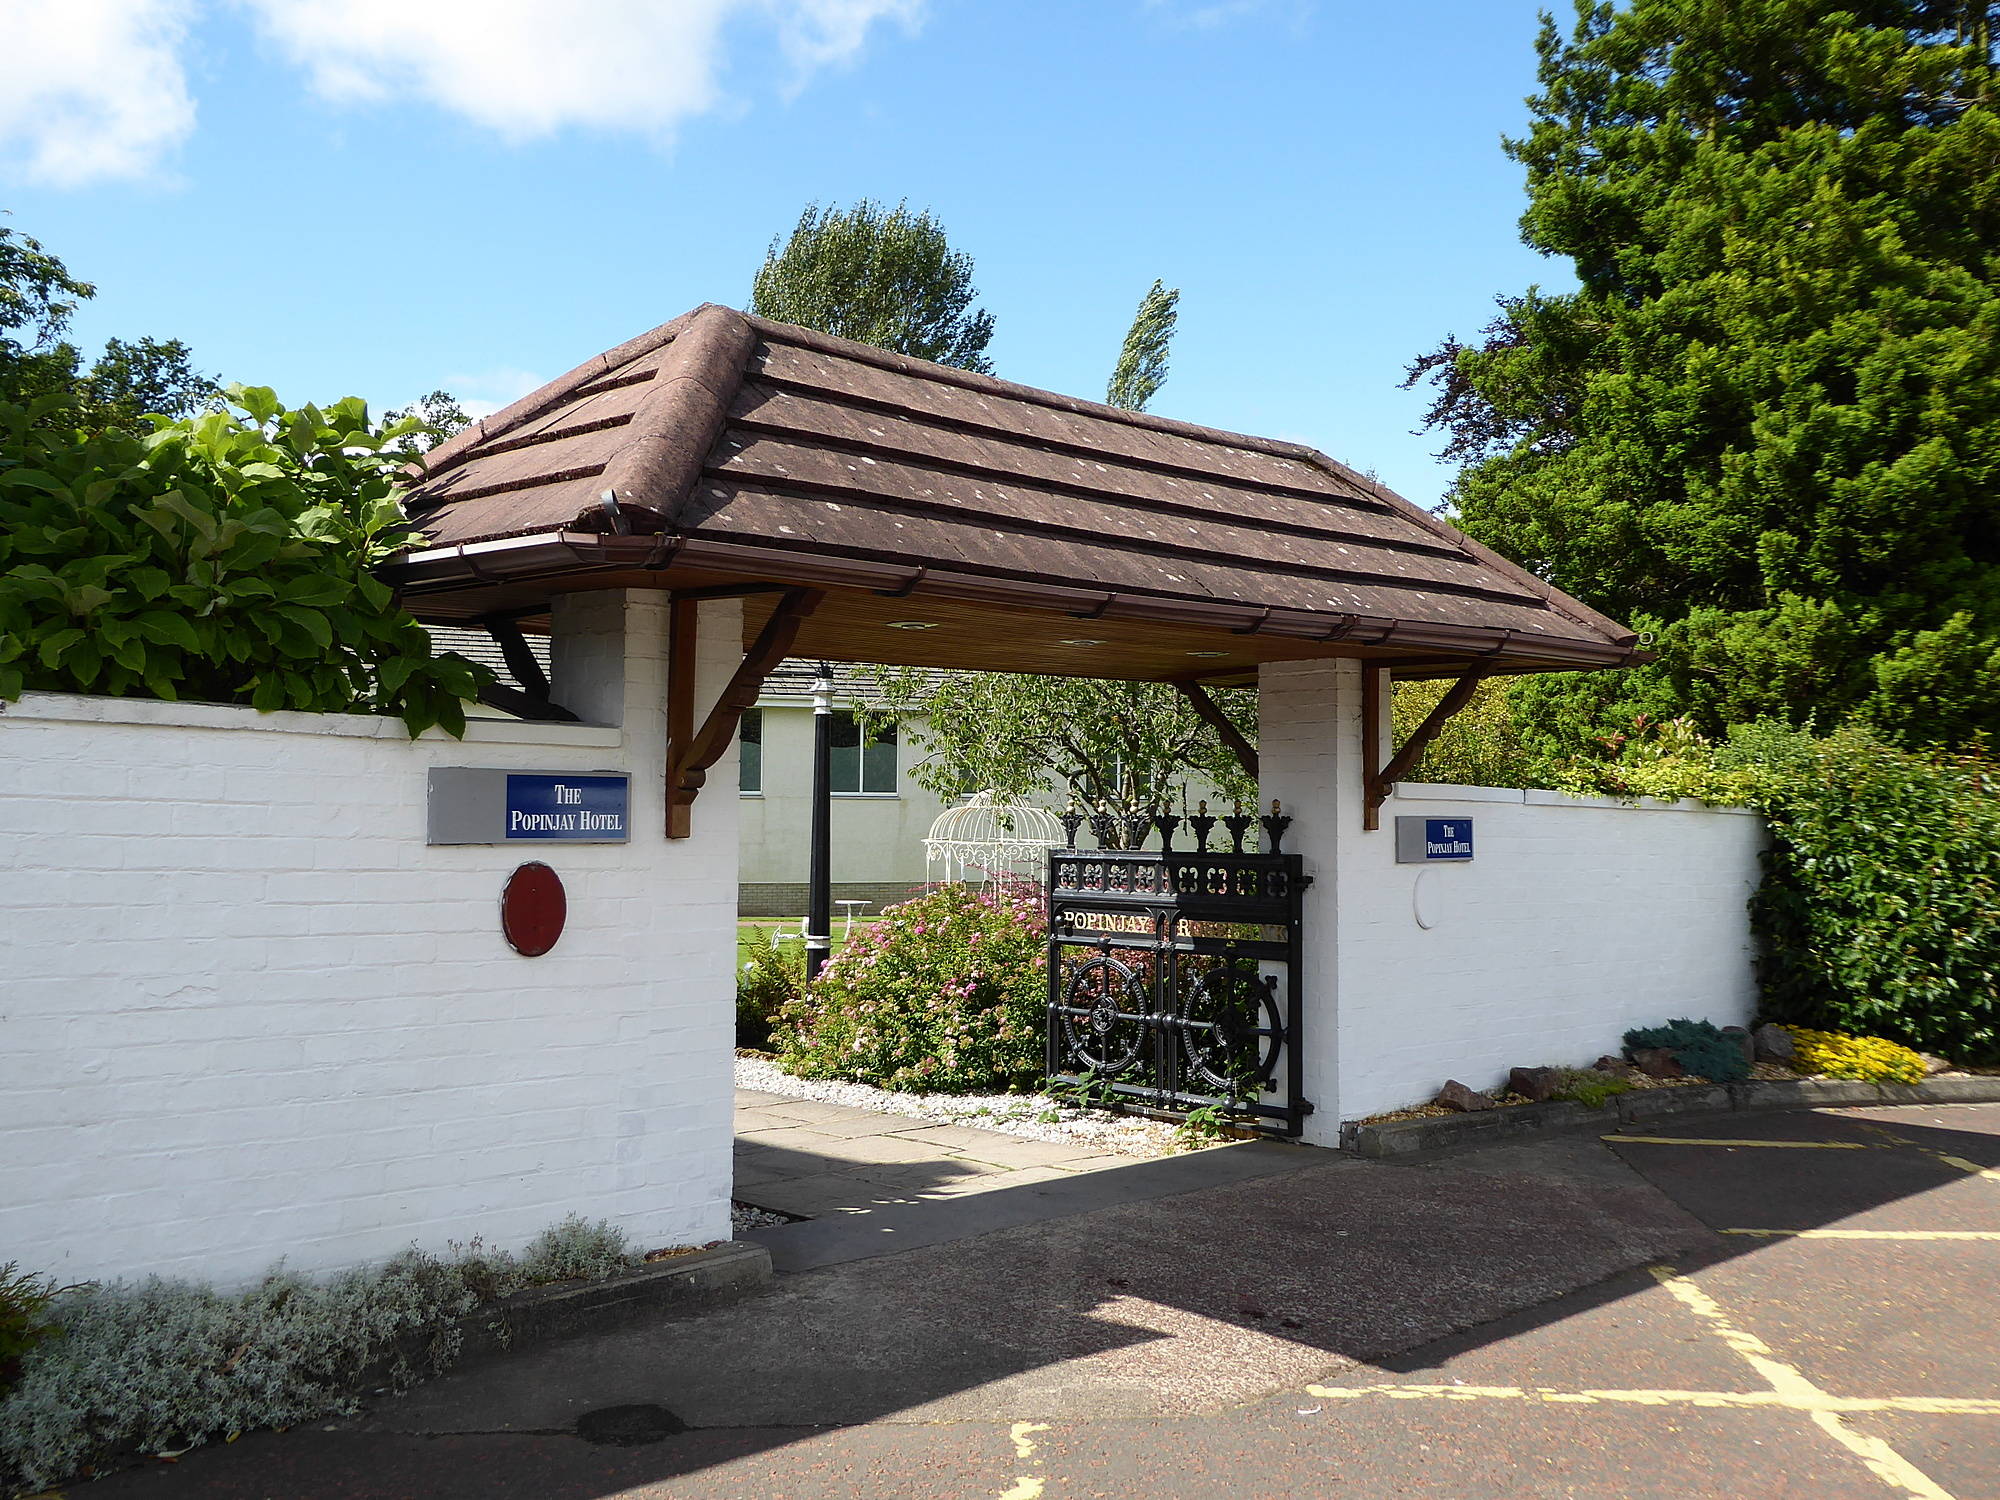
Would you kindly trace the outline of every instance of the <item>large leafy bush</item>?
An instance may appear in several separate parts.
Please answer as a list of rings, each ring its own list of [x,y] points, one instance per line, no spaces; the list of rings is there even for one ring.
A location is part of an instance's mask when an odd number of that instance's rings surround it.
[[[1759,798],[1771,821],[1772,845],[1752,914],[1767,952],[1763,964],[1763,1009],[1776,1020],[1824,1030],[1884,1037],[1966,1062],[2000,1059],[2000,773],[1985,759],[1904,752],[1852,728],[1822,740],[1769,728],[1739,733],[1734,751],[1757,761],[1766,784]]]
[[[772,1023],[783,1006],[799,997],[804,989],[804,954],[802,945],[773,946],[760,942],[752,946],[737,976],[736,1017],[736,1045],[741,1048],[763,1051],[770,1047]]]
[[[51,405],[0,405],[0,700],[37,690],[249,704],[261,710],[370,711],[399,715],[414,734],[434,724],[462,733],[464,704],[488,680],[485,669],[459,656],[433,656],[428,637],[371,571],[412,537],[396,502],[406,460],[396,445],[422,425],[414,418],[375,429],[359,399],[287,410],[268,389],[232,387],[232,409],[175,421],[158,418],[150,435],[51,424]]]
[[[1043,1075],[1043,1024],[1047,1002],[1043,942],[1045,924],[1039,901],[1031,894],[950,885],[885,910],[882,919],[843,948],[802,996],[779,1009],[771,1039],[786,1070],[803,1077],[854,1079],[897,1090],[947,1092],[1006,1088],[1036,1081]]]

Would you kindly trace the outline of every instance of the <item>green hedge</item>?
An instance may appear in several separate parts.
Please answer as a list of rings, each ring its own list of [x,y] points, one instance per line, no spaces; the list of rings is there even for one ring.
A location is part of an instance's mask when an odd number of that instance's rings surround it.
[[[1763,1008],[1768,1017],[1791,1024],[1893,1040],[1968,1063],[2000,1061],[2000,769],[1979,757],[1920,754],[1895,748],[1853,728],[1820,740],[1793,731],[1761,728],[1738,732],[1730,754],[1755,766],[1763,787],[1757,799],[1770,820],[1772,839],[1764,879],[1751,908],[1762,944]]]

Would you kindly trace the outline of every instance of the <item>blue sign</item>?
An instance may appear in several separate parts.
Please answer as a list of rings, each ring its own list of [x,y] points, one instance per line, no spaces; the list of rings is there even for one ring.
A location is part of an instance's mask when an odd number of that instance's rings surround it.
[[[1469,818],[1431,818],[1399,815],[1396,819],[1396,858],[1399,863],[1454,861],[1471,861],[1474,857],[1473,821]]]
[[[1425,819],[1424,844],[1424,856],[1426,860],[1471,860],[1474,854],[1472,821],[1468,819]]]
[[[583,842],[621,841],[628,838],[629,780],[623,775],[568,775],[507,773],[504,809],[504,835],[507,840],[545,840]]]

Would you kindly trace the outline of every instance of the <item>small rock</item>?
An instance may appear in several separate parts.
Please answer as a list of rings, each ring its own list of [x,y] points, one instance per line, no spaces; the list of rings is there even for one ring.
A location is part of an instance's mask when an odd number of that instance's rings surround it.
[[[1926,1076],[1936,1076],[1953,1071],[1953,1064],[1944,1058],[1920,1051],[1919,1056],[1924,1064]]]
[[[1755,1061],[1789,1063],[1796,1061],[1796,1045],[1789,1032],[1774,1024],[1766,1023],[1753,1033]]]
[[[1440,1090],[1435,1099],[1435,1103],[1450,1109],[1463,1112],[1483,1111],[1494,1108],[1496,1103],[1489,1095],[1472,1089],[1457,1080],[1450,1080]]]
[[[1562,1083],[1562,1070],[1554,1067],[1516,1067],[1511,1070],[1508,1083],[1508,1089],[1538,1103],[1549,1100]]]
[[[1604,1054],[1592,1065],[1595,1071],[1622,1078],[1629,1078],[1636,1070],[1632,1063],[1622,1058]]]
[[[1670,1079],[1684,1077],[1684,1070],[1669,1048],[1642,1049],[1634,1053],[1633,1061],[1639,1071],[1656,1078]]]

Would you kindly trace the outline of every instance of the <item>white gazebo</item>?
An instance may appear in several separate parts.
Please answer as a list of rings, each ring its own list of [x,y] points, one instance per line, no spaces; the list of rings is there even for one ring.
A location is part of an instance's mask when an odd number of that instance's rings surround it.
[[[927,866],[943,865],[945,881],[1016,879],[1040,885],[1045,881],[1047,850],[1064,846],[1067,841],[1059,820],[1045,808],[1026,804],[997,804],[991,791],[980,791],[962,805],[946,809],[933,823],[924,841]]]

